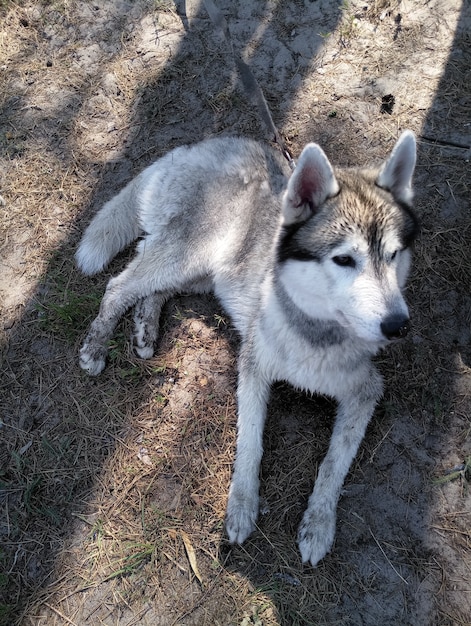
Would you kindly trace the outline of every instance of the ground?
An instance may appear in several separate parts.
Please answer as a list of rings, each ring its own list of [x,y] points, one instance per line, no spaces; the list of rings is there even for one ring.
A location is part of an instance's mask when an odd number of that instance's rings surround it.
[[[378,361],[387,389],[349,474],[339,505],[337,534],[332,552],[315,569],[301,564],[295,542],[296,530],[328,442],[335,408],[329,399],[308,397],[280,383],[272,391],[262,470],[262,513],[257,531],[242,547],[230,547],[224,535],[223,520],[234,451],[237,336],[215,300],[183,296],[167,305],[157,355],[146,363],[135,358],[130,347],[128,316],[116,332],[107,369],[95,380],[79,370],[77,354],[88,324],[96,313],[107,279],[121,268],[130,254],[123,254],[104,275],[85,279],[74,266],[73,254],[81,233],[95,211],[140,170],[172,147],[222,133],[272,140],[240,85],[228,47],[214,30],[202,3],[141,0],[0,0],[0,229],[1,361],[0,404],[0,623],[7,625],[203,625],[238,626],[309,625],[471,625],[471,498],[469,488],[471,457],[471,219],[470,206],[471,4],[457,0],[272,1],[242,2],[216,1],[228,20],[236,54],[245,57],[264,91],[277,126],[296,156],[307,141],[319,142],[335,164],[365,164],[383,159],[405,127],[417,133],[416,208],[423,224],[407,294],[414,326],[408,338],[383,353]]]

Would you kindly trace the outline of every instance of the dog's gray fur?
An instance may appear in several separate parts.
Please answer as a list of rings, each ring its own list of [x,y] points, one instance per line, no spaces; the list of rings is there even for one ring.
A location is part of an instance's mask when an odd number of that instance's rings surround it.
[[[84,234],[76,256],[79,267],[88,275],[101,271],[118,252],[141,235],[136,256],[121,274],[110,280],[100,308],[81,349],[80,365],[93,376],[99,374],[105,366],[108,342],[121,315],[135,304],[134,344],[138,356],[152,357],[161,307],[174,293],[215,291],[242,337],[239,362],[237,450],[227,509],[226,527],[231,542],[243,542],[254,529],[258,513],[259,470],[262,454],[262,437],[270,384],[276,380],[286,380],[298,388],[335,397],[339,405],[329,449],[318,473],[316,483],[299,529],[298,540],[302,558],[315,566],[332,547],[335,531],[336,507],[342,485],[382,391],[382,381],[370,358],[389,341],[405,334],[408,326],[408,310],[401,293],[409,268],[409,249],[417,231],[417,221],[411,209],[411,184],[416,152],[414,134],[403,132],[390,156],[380,169],[333,169],[319,145],[307,144],[292,175],[278,151],[250,140],[238,138],[214,138],[190,147],[177,148],[150,166],[99,211]]]

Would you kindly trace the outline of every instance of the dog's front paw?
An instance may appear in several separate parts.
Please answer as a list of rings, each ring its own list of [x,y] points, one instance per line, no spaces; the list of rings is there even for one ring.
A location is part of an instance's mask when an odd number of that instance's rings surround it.
[[[314,568],[318,563],[330,550],[334,541],[336,521],[335,516],[335,512],[328,512],[320,510],[316,510],[312,511],[308,509],[305,513],[298,531],[298,544],[303,562],[309,562]]]
[[[226,518],[226,529],[230,543],[235,543],[239,544],[243,543],[254,530],[258,514],[258,494],[252,495],[238,493],[231,489],[228,502]]]
[[[79,361],[80,367],[90,375],[92,376],[96,376],[101,373],[105,366],[107,351],[103,346],[92,346],[92,344],[86,342],[80,350],[80,357]]]

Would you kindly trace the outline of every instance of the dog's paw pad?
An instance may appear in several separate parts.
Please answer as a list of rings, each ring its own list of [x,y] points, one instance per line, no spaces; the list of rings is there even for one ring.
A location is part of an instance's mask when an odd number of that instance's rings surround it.
[[[335,514],[319,513],[306,511],[298,532],[298,544],[303,562],[309,562],[315,568],[330,550],[333,544],[335,533]]]
[[[90,375],[95,376],[99,375],[103,370],[105,366],[106,355],[106,351],[102,348],[91,350],[88,346],[84,346],[80,352],[80,357],[79,361],[80,367]]]

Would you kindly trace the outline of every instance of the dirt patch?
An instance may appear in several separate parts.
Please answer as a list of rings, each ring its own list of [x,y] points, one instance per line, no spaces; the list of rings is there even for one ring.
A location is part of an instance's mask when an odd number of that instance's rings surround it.
[[[0,501],[4,510],[0,523],[0,623],[7,624],[317,625],[470,625],[470,575],[471,288],[469,186],[471,78],[470,4],[450,0],[445,11],[440,1],[303,2],[217,3],[227,17],[237,51],[248,61],[263,88],[276,123],[296,155],[307,141],[319,141],[335,164],[363,164],[386,156],[402,128],[414,129],[420,139],[415,193],[423,230],[407,295],[415,325],[410,337],[378,359],[388,387],[344,487],[334,549],[315,570],[301,565],[295,542],[296,529],[330,436],[334,406],[328,400],[307,397],[280,383],[272,392],[262,471],[262,514],[257,532],[241,547],[229,547],[222,527],[235,443],[235,382],[236,336],[213,299],[181,297],[166,306],[158,355],[147,363],[135,359],[129,345],[129,320],[124,320],[114,338],[109,366],[97,380],[88,379],[78,368],[77,354],[85,329],[96,312],[107,280],[127,260],[124,254],[105,277],[83,278],[74,267],[73,253],[81,233],[95,210],[138,172],[172,147],[222,133],[268,139],[256,113],[240,87],[231,57],[199,2],[175,3],[166,0],[14,2],[0,2],[0,194],[1,396]]]

